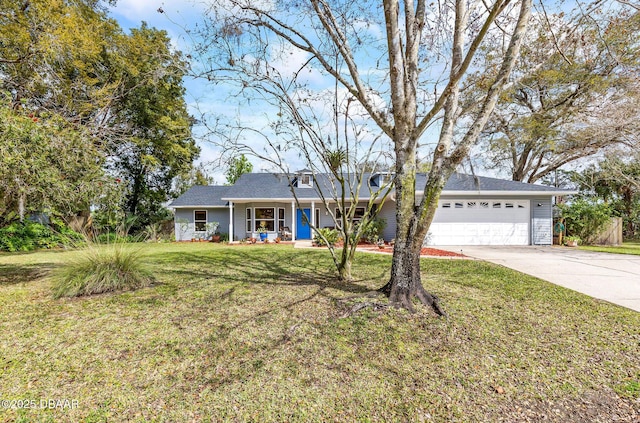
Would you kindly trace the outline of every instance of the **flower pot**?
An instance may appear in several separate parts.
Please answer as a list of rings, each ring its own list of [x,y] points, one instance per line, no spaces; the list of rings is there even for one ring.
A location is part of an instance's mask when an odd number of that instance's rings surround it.
[[[218,243],[219,241],[220,243],[221,237],[220,235],[219,235],[213,235],[212,238],[212,242]]]
[[[258,235],[260,236],[260,239],[263,243],[267,238],[268,234],[266,232],[262,232]]]

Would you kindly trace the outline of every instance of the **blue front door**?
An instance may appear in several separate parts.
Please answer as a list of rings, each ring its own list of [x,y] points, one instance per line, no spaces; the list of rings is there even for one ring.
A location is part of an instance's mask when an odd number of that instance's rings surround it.
[[[311,239],[311,229],[309,223],[311,216],[309,207],[304,209],[297,209],[296,230],[296,239]],[[303,215],[303,210],[306,217],[306,219]]]

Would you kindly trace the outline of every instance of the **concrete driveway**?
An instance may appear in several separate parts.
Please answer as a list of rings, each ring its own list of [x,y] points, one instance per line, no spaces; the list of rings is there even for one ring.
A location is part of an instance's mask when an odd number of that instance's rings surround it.
[[[640,313],[640,256],[584,251],[566,247],[531,246],[447,246],[438,248],[462,253],[470,257],[495,263],[576,291],[632,309]]]

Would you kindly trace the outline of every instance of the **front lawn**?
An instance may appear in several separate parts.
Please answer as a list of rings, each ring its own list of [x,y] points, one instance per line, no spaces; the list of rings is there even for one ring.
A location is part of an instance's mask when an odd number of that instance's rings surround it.
[[[354,267],[356,283],[336,284],[327,251],[299,250],[284,245],[226,246],[202,243],[144,245],[150,266],[159,284],[133,292],[54,300],[50,290],[50,272],[78,252],[47,252],[0,255],[0,398],[17,407],[17,400],[35,400],[38,407],[50,400],[78,401],[71,409],[0,409],[0,421],[156,421],[179,422],[204,421],[404,421],[470,422],[527,421],[582,422],[637,421],[640,417],[640,313],[602,302],[495,265],[466,260],[424,259],[424,286],[441,297],[449,319],[437,318],[426,309],[411,316],[404,311],[364,309],[349,316],[355,301],[372,301],[366,294],[386,282],[391,256],[361,253]]]
[[[636,255],[640,255],[640,242],[625,242],[621,245],[617,246],[580,246],[580,249],[599,252],[615,253],[624,254]]]

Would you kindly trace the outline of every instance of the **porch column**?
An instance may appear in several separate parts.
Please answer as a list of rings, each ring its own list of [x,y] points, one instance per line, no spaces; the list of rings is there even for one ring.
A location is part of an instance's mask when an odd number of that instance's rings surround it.
[[[294,242],[296,238],[296,206],[295,201],[292,201],[291,206],[292,215],[291,230],[292,234],[291,238]]]
[[[229,240],[231,243],[234,239],[233,233],[234,229],[233,224],[233,202],[229,200],[229,219],[230,217],[229,224]]]
[[[310,221],[312,228],[317,227],[317,222],[315,222],[315,203],[313,200],[311,203],[311,216]],[[313,237],[313,228],[312,230],[312,239]]]

